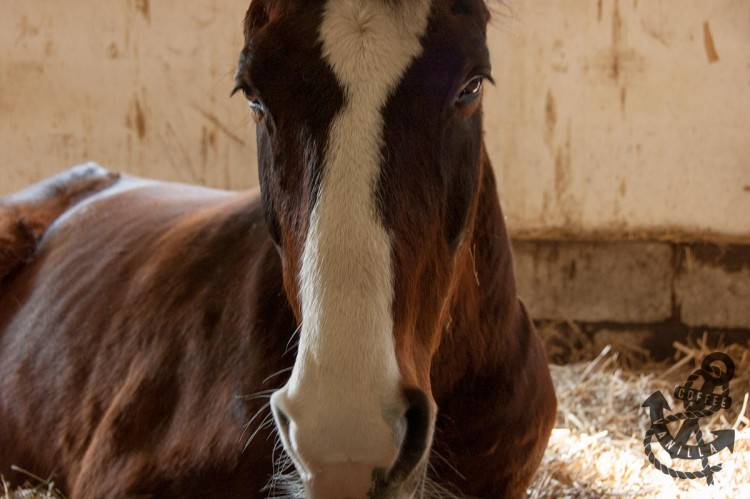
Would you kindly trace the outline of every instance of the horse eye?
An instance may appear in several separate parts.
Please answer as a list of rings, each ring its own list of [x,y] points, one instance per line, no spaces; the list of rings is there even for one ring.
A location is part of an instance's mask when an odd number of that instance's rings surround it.
[[[247,89],[242,89],[242,92],[247,101],[248,105],[253,112],[262,112],[263,108],[262,104],[258,96],[251,91]]]
[[[466,83],[459,93],[457,99],[457,104],[462,105],[470,103],[477,99],[482,91],[484,76],[475,76]]]
[[[263,115],[264,111],[263,105],[259,98],[252,89],[252,88],[239,82],[235,87],[231,94],[232,95],[240,91],[241,91],[244,96],[246,100],[248,105],[255,116],[259,118]]]

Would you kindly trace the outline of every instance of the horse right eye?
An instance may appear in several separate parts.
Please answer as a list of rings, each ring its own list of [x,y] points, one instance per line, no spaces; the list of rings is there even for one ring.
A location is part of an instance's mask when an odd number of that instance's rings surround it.
[[[248,105],[254,112],[258,111],[262,111],[262,104],[260,100],[256,94],[251,91],[247,89],[242,89],[243,94],[247,101]]]

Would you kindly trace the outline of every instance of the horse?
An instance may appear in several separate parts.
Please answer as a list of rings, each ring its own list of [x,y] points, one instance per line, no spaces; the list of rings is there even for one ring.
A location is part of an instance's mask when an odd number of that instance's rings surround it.
[[[522,497],[542,457],[555,419],[556,401],[542,343],[516,291],[510,245],[483,136],[481,103],[485,85],[493,81],[485,35],[490,13],[483,0],[254,0],[247,11],[234,91],[243,94],[256,125],[260,190],[231,192],[114,174],[95,164],[85,164],[0,200],[0,471],[8,480],[23,481],[22,469],[47,477],[70,498],[302,497],[332,499],[435,497]]]

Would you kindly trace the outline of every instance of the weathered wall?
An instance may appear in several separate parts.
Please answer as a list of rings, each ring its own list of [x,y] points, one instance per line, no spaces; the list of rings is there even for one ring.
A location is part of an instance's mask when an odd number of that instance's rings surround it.
[[[242,47],[242,20],[249,0],[82,0],[50,1],[2,0],[0,10],[0,193],[11,191],[76,163],[92,159],[110,168],[146,176],[241,189],[257,183],[253,129],[247,109],[241,98],[229,99],[236,59]]]
[[[487,90],[487,142],[498,172],[501,193],[511,229],[519,236],[641,233],[647,237],[665,231],[697,234],[698,239],[711,233],[743,241],[750,233],[750,2],[743,0],[619,0],[511,0],[509,8],[497,7],[490,36],[497,87]],[[235,59],[242,44],[240,25],[248,0],[137,0],[42,2],[3,0],[0,21],[0,192],[11,191],[74,163],[93,159],[111,168],[149,176],[240,189],[256,184],[253,126],[241,98],[228,99]]]
[[[511,226],[519,233],[604,233],[646,232],[645,237],[663,232],[692,233],[700,240],[709,232],[745,239],[750,235],[750,3],[746,0],[582,0],[536,1],[511,1],[512,10],[498,9],[498,29],[491,34],[498,87],[490,92],[487,122],[488,143],[498,169],[505,208]]]

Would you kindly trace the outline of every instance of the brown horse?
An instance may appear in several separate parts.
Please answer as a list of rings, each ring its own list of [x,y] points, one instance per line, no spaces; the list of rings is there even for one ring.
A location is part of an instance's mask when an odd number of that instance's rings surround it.
[[[484,82],[491,80],[485,29],[489,15],[483,0],[254,0],[245,19],[245,41],[236,75],[236,90],[243,92],[256,120],[261,192],[232,193],[113,175],[94,165],[80,167],[0,201],[0,473],[17,481],[12,464],[48,476],[72,498],[164,497],[309,497],[313,498],[522,497],[543,453],[555,416],[555,398],[542,346],[525,309],[516,296],[510,249],[490,162],[483,147],[481,105]]]

